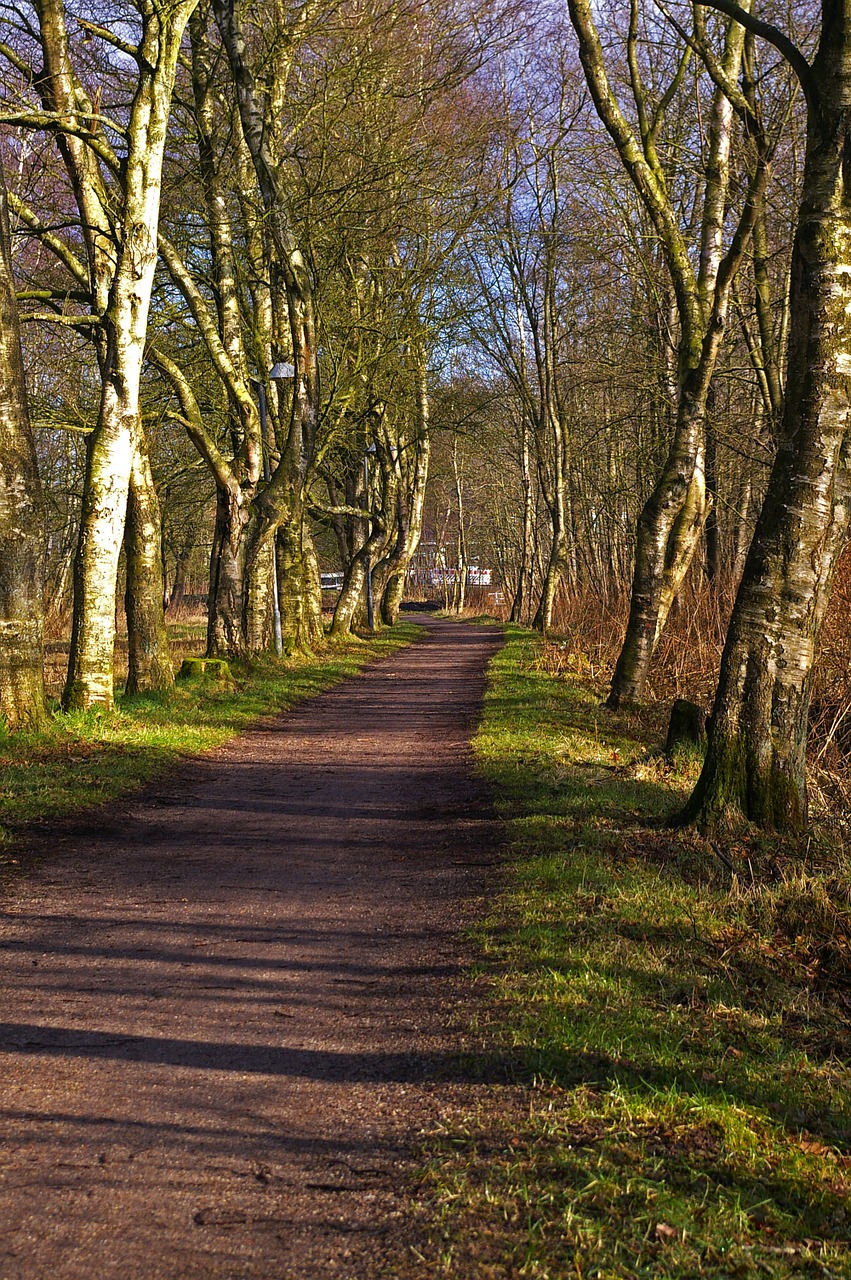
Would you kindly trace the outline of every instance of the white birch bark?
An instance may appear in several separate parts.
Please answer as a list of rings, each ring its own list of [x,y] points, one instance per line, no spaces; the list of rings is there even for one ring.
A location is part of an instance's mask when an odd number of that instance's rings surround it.
[[[163,13],[146,4],[142,11],[142,34],[138,54],[139,74],[128,121],[126,160],[123,167],[122,208],[115,224],[119,245],[104,316],[105,346],[102,393],[98,423],[88,442],[86,483],[81,516],[80,539],[74,571],[75,615],[68,675],[64,697],[66,707],[112,706],[116,579],[136,436],[140,433],[139,391],[152,287],[156,263],[162,167],[176,66],[183,32],[197,0],[180,0]]]

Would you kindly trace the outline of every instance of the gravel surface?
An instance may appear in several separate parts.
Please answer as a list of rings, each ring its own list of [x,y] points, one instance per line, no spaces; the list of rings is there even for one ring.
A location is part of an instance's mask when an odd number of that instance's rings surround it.
[[[498,632],[424,617],[428,638],[281,718],[269,720],[124,802],[40,836],[30,872],[4,900],[0,923],[3,976],[0,1017],[0,1280],[198,1280],[202,1277],[255,1277],[267,1280],[408,1273],[416,1229],[408,1211],[416,1139],[478,1087],[465,1079],[459,1052],[476,1000],[463,968],[469,958],[458,932],[480,913],[498,877],[495,824],[471,768],[469,735],[480,705],[486,664],[500,643]]]

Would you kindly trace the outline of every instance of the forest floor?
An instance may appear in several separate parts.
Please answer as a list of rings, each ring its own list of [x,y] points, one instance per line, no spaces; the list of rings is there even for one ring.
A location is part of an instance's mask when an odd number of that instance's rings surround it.
[[[0,1040],[4,1060],[0,1116],[0,1275],[3,1280],[183,1280],[254,1277],[258,1280],[396,1274],[415,1258],[417,1223],[406,1214],[419,1134],[436,1126],[448,1105],[464,1109],[487,1083],[462,1062],[474,995],[464,972],[472,954],[460,931],[483,912],[498,876],[493,816],[473,772],[469,737],[480,707],[487,663],[501,642],[496,631],[426,618],[426,638],[283,716],[270,718],[106,807],[31,828],[28,847],[5,890],[0,930],[3,970]]]
[[[615,714],[602,708],[600,676],[572,641],[424,617],[425,638],[395,653],[414,627],[282,674],[260,666],[237,692],[179,688],[168,705],[133,701],[112,724],[58,719],[40,746],[0,743],[0,783],[13,812],[0,937],[4,973],[0,1033],[0,1280],[322,1280],[693,1280],[851,1278],[851,880],[844,822],[822,815],[803,846],[744,832],[716,842],[666,824],[697,777],[695,757],[664,758],[662,706]],[[384,645],[384,662],[225,743],[223,738],[269,706],[314,692]],[[65,814],[85,794],[114,795],[137,769],[146,789],[97,809],[32,824],[34,812]],[[26,858],[11,843],[21,821],[30,833]],[[174,767],[177,754],[208,750]]]
[[[508,626],[505,644],[492,662],[482,721],[474,743],[479,765],[504,823],[504,890],[477,932],[491,992],[480,1040],[512,1062],[517,1087],[447,1117],[426,1144],[431,1160],[418,1195],[430,1214],[434,1276],[544,1280],[730,1280],[742,1277],[849,1279],[851,1266],[851,872],[845,814],[818,814],[807,841],[793,842],[745,830],[709,841],[695,831],[668,825],[695,782],[701,762],[688,754],[669,761],[662,750],[667,716],[664,704],[614,714],[601,705],[606,688],[578,642],[551,641]]]

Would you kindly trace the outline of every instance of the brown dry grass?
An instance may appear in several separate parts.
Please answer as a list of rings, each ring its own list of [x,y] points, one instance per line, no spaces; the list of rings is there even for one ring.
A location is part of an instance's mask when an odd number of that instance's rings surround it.
[[[198,654],[204,650],[206,631],[206,610],[204,606],[193,603],[168,610],[167,617],[171,655],[175,669],[179,669],[184,658]],[[49,697],[59,699],[65,683],[70,645],[71,621],[69,614],[51,616],[46,628],[44,664],[46,690]],[[115,655],[115,681],[117,690],[122,688],[127,677],[127,644],[126,621],[119,613]]]
[[[840,560],[826,622],[823,628],[814,675],[809,744],[809,780],[812,808],[820,823],[825,824],[840,845],[851,844],[851,545]],[[709,711],[713,700],[728,621],[735,596],[736,583],[731,577],[710,585],[701,573],[692,571],[674,607],[653,663],[644,706],[635,713],[648,730],[663,739],[671,703],[678,697],[688,698]],[[544,665],[552,674],[580,674],[594,683],[603,698],[617,657],[628,613],[628,594],[623,586],[604,599],[590,591],[563,591],[557,602],[552,635],[544,650]]]

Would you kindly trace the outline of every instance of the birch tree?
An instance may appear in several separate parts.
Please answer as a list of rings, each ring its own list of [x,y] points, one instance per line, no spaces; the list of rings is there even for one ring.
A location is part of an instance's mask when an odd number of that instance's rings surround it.
[[[270,244],[273,251],[278,314],[286,317],[290,346],[289,356],[294,368],[290,414],[277,466],[253,506],[246,534],[246,558],[249,569],[267,541],[274,537],[285,646],[292,649],[309,647],[314,635],[303,544],[305,486],[314,457],[320,410],[315,292],[313,274],[294,213],[285,160],[286,92],[301,34],[316,19],[320,0],[309,0],[282,18],[276,14],[267,33],[262,88],[258,82],[255,59],[245,37],[242,20],[234,0],[213,0],[213,9],[233,79],[243,135],[263,205]]]
[[[691,42],[684,45],[668,85],[653,100],[644,81],[638,53],[640,0],[631,0],[626,45],[627,72],[637,125],[632,127],[612,85],[590,0],[568,0],[570,16],[578,38],[580,58],[594,105],[645,208],[658,237],[675,296],[679,328],[676,419],[667,459],[638,521],[629,621],[607,701],[612,707],[641,698],[650,662],[672,602],[688,569],[708,513],[705,473],[705,431],[707,398],[727,321],[732,285],[752,233],[768,174],[769,149],[759,116],[753,112],[737,85],[744,51],[744,30],[736,23],[729,24],[711,103],[696,270],[661,155],[662,131],[667,110],[685,78],[692,53]],[[746,120],[757,154],[732,234],[724,235],[730,217],[730,159],[735,105]]]
[[[250,377],[249,345],[256,328],[248,316],[239,281],[247,274],[268,280],[269,268],[263,250],[248,270],[240,267],[239,256],[250,251],[259,218],[248,191],[239,201],[234,190],[233,170],[246,179],[238,113],[228,99],[230,84],[216,69],[222,49],[210,37],[210,5],[202,0],[190,19],[190,72],[192,99],[188,130],[195,133],[195,149],[180,157],[198,201],[196,207],[171,185],[176,207],[167,213],[158,240],[162,263],[184,301],[194,327],[193,335],[206,349],[205,375],[220,386],[225,409],[224,420],[216,430],[202,411],[181,350],[169,349],[167,329],[149,350],[149,360],[167,379],[180,406],[180,418],[216,484],[216,515],[210,565],[207,644],[208,656],[240,657],[263,650],[268,639],[267,609],[272,568],[271,545],[250,561],[245,536],[264,467],[268,463],[271,441],[262,441],[257,390],[268,398],[271,338],[268,317],[258,350],[252,351],[260,384]],[[180,214],[191,208],[193,227],[200,221],[206,243],[197,243],[180,228]]]
[[[700,778],[683,816],[710,827],[747,818],[765,827],[791,831],[801,830],[807,820],[806,737],[814,659],[839,554],[847,540],[851,500],[849,440],[851,409],[851,182],[847,162],[851,144],[851,6],[847,0],[822,0],[820,37],[814,57],[809,62],[786,33],[727,0],[711,0],[713,5],[783,53],[800,79],[807,106],[807,145],[800,207],[793,250],[789,348],[779,448],[737,596],[724,650],[707,756]]]
[[[28,412],[12,260],[5,182],[0,170],[0,712],[8,729],[40,725],[46,717],[43,677],[44,575],[44,507],[33,439]]]
[[[91,314],[78,320],[94,334],[102,385],[98,421],[87,439],[86,473],[74,574],[74,613],[68,676],[63,699],[66,707],[112,706],[116,584],[129,492],[135,490],[139,503],[129,533],[150,539],[149,549],[139,551],[148,566],[136,574],[137,593],[150,580],[152,557],[159,555],[159,513],[144,454],[139,391],[157,249],[161,178],[175,74],[183,33],[196,0],[181,0],[163,7],[154,0],[140,0],[119,33],[81,16],[74,19],[87,38],[103,42],[124,70],[133,65],[128,105],[121,119],[110,119],[84,87],[71,58],[66,12],[62,0],[35,0],[35,8],[43,67],[32,79],[41,95],[42,112],[22,111],[15,121],[23,127],[45,129],[56,137],[80,213],[85,260],[43,226],[40,232],[82,286],[88,286]],[[160,618],[135,652],[143,664],[131,681],[168,685],[173,678]],[[35,230],[37,220],[32,210],[19,210]],[[162,612],[162,588],[149,606]],[[133,30],[139,38],[134,45],[128,37]]]
[[[565,169],[572,169],[571,141],[578,111],[563,33],[557,28],[548,32],[542,47],[526,53],[521,75],[503,68],[499,90],[499,114],[486,177],[488,204],[467,260],[475,295],[470,304],[470,327],[475,338],[506,377],[521,407],[521,450],[533,442],[539,487],[550,520],[550,538],[539,599],[533,610],[533,627],[549,632],[557,591],[566,574],[575,583],[577,561],[573,506],[571,426],[565,404],[565,363],[569,360],[571,320],[565,294],[573,265],[568,246],[572,234],[575,194],[565,179]],[[524,544],[527,561],[520,569],[518,592],[529,583],[528,549],[531,536],[532,486],[527,457],[524,491]],[[536,84],[532,57],[545,64],[548,73]]]

